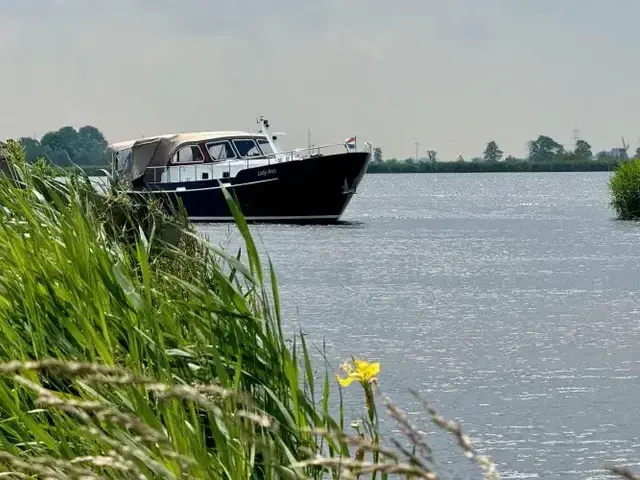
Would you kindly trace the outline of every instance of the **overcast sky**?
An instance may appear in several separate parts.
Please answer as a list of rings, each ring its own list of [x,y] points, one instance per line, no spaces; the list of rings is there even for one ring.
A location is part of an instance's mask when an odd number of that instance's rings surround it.
[[[275,131],[285,131],[287,147],[306,146],[308,127],[314,143],[340,141],[352,134],[383,148],[386,157],[415,155],[415,142],[420,142],[420,156],[431,147],[445,160],[480,155],[487,141],[494,138],[507,154],[524,155],[526,141],[545,133],[571,148],[574,128],[598,150],[620,145],[622,134],[634,150],[640,139],[640,65],[638,61],[640,0],[0,0],[0,138],[38,135],[65,125],[96,125],[111,142],[166,132],[254,128],[257,115],[269,117]]]

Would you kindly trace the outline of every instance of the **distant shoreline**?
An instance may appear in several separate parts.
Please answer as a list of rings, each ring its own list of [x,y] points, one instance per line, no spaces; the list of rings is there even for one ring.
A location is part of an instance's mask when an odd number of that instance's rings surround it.
[[[528,143],[529,154],[525,159],[510,155],[506,156],[494,140],[489,141],[481,157],[474,157],[466,162],[461,156],[455,161],[439,161],[436,150],[428,150],[426,158],[384,158],[382,148],[371,148],[372,159],[366,173],[491,173],[514,172],[571,172],[614,171],[620,163],[626,161],[628,145],[623,141],[623,148],[616,148],[609,151],[601,151],[594,156],[590,145],[585,140],[577,140],[574,151],[565,150],[563,146],[547,136],[541,135]],[[102,169],[111,171],[110,163],[113,159],[109,151],[107,139],[97,127],[86,125],[77,130],[69,125],[54,131],[48,132],[39,139],[24,137],[17,140],[24,147],[27,162],[34,163],[40,158],[44,158],[50,163],[68,171],[77,171],[78,166],[88,176],[106,176]],[[640,158],[640,147],[633,156]]]
[[[410,162],[391,161],[375,162],[370,163],[367,169],[367,174],[390,173],[509,173],[538,172],[601,172],[614,171],[620,162],[614,161],[606,161],[595,160],[591,161],[569,162],[548,162],[542,163],[526,161],[482,162]]]

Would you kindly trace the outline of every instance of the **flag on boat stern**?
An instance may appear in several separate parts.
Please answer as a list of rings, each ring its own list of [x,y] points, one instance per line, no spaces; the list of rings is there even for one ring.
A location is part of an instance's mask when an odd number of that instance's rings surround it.
[[[356,136],[352,136],[344,141],[344,143],[347,149],[350,150],[355,150],[356,146]]]

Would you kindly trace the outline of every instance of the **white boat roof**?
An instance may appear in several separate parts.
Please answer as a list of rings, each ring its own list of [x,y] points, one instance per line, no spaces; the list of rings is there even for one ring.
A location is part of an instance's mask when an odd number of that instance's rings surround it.
[[[247,137],[245,136],[260,137],[265,137],[262,133],[239,131],[211,131],[209,132],[190,132],[167,134],[153,136],[118,142],[109,145],[109,148],[117,152],[131,148],[136,142],[154,140],[152,139],[169,138],[174,138],[175,142],[179,144],[194,142],[198,142],[206,140],[215,140],[220,138]]]

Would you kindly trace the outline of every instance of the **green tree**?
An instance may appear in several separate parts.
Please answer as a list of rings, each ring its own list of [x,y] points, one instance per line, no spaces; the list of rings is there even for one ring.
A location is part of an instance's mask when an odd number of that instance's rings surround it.
[[[19,143],[21,144],[25,151],[26,159],[28,163],[34,163],[38,158],[42,157],[46,157],[52,151],[42,146],[38,140],[28,137],[23,137],[19,139]]]
[[[499,148],[496,142],[493,140],[487,143],[484,153],[484,160],[488,162],[496,162],[500,161],[502,157],[504,152]]]
[[[403,170],[408,172],[409,173],[413,173],[418,171],[418,165],[413,158],[408,158],[404,160],[404,168]]]
[[[434,150],[428,150],[427,153],[427,157],[429,162],[437,162],[437,152]]]
[[[379,147],[374,148],[373,161],[379,163],[383,161],[382,154],[382,149]]]
[[[578,160],[592,160],[593,156],[591,145],[587,142],[583,140],[577,140],[576,147],[574,153]]]
[[[533,162],[549,162],[553,161],[554,157],[564,151],[564,147],[552,139],[551,137],[541,135],[535,140],[529,142],[529,160]]]
[[[575,152],[567,151],[562,151],[555,154],[553,160],[557,162],[565,162],[565,163],[578,161],[583,160],[579,158]]]
[[[81,147],[86,149],[90,149],[98,147],[103,147],[107,148],[108,144],[104,136],[100,130],[93,126],[82,126],[78,131],[78,139]]]
[[[614,161],[618,160],[609,152],[605,151],[601,151],[596,155],[596,159],[600,161]]]
[[[42,138],[40,142],[42,145],[50,148],[54,151],[59,150],[64,150],[68,152],[74,152],[78,147],[78,133],[72,126],[65,126],[56,131],[47,132]]]
[[[96,127],[87,125],[82,127],[77,131],[72,126],[66,126],[56,131],[48,132],[39,140],[28,137],[21,138],[19,142],[24,148],[28,163],[35,163],[38,158],[44,157],[54,164],[61,166],[70,166],[74,164],[82,166],[98,165],[103,166],[109,164],[110,160],[107,141],[101,131]]]

